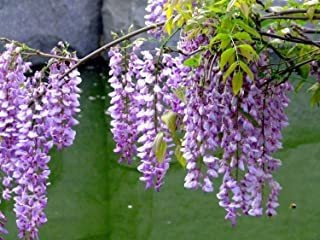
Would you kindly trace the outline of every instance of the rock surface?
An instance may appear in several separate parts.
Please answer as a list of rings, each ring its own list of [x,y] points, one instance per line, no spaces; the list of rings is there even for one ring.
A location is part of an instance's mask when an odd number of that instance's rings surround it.
[[[102,30],[101,15],[101,10],[102,0],[75,0],[71,1],[65,0],[21,0],[17,1],[7,0],[0,0],[0,36],[24,42],[35,48],[45,51],[49,51],[54,46],[61,40],[69,42],[72,48],[76,50],[79,56],[83,56],[98,47]]]
[[[102,13],[103,21],[103,25],[104,41],[106,42],[112,40],[111,31],[119,32],[119,30],[127,31],[131,24],[136,28],[144,26],[144,22],[145,8],[148,0],[103,0]]]

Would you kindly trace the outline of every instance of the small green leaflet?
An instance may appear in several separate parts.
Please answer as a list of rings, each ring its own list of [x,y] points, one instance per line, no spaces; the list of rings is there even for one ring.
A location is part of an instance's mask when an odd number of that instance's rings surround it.
[[[172,111],[167,111],[161,118],[164,123],[165,123],[168,128],[172,133],[176,131],[177,127],[176,124],[177,114]]]
[[[234,48],[230,48],[226,50],[222,53],[219,65],[221,70],[223,70],[224,67],[227,63],[230,58],[233,58],[231,57],[235,54],[235,50]]]
[[[243,83],[243,74],[242,72],[238,72],[236,73],[235,73],[232,79],[232,87],[234,95],[237,95],[240,91],[242,87]]]
[[[248,5],[244,2],[241,2],[240,5],[240,9],[244,16],[248,19],[249,13],[250,13],[250,9]]]
[[[154,141],[153,148],[153,150],[155,154],[156,158],[159,163],[162,163],[164,159],[166,152],[167,147],[167,143],[164,140],[164,134],[163,132],[159,132],[156,137]]]
[[[210,48],[211,49],[214,44],[218,41],[222,41],[221,42],[230,40],[230,36],[228,34],[224,33],[218,33],[215,37],[211,39],[209,44]]]
[[[316,82],[318,83],[316,83],[309,88],[309,91],[313,92],[313,94],[311,98],[311,102],[310,103],[312,107],[313,107],[318,104],[319,104],[320,100],[320,83]]]
[[[223,76],[223,81],[225,82],[227,79],[233,72],[239,64],[239,62],[234,62],[225,73]]]
[[[306,82],[306,79],[302,79],[302,81],[301,79],[295,88],[295,93],[298,93],[302,88]]]
[[[243,71],[246,72],[251,79],[252,80],[254,81],[254,75],[251,70],[248,66],[248,65],[243,62],[244,61],[239,61],[239,64]]]
[[[310,69],[310,67],[311,69],[310,64],[306,64],[302,66],[298,69],[298,73],[303,79],[307,79],[309,77]]]
[[[233,35],[233,38],[240,40],[245,40],[252,41],[252,39],[250,35],[246,32],[237,32],[237,33]]]
[[[240,27],[245,31],[250,34],[260,39],[260,34],[253,28],[248,25],[242,21],[238,19],[234,21],[237,23],[236,24]]]
[[[178,99],[185,103],[186,103],[186,91],[185,87],[180,86],[180,87],[174,90],[173,91],[175,95],[176,95]]]
[[[255,59],[258,59],[258,55],[256,51],[253,48],[253,47],[247,44],[240,44],[242,45],[238,45],[237,47],[240,51],[242,56],[244,56],[249,61],[251,61]]]
[[[179,145],[178,144],[175,150],[175,155],[178,161],[183,168],[187,167],[186,166],[186,160],[183,156],[182,152],[181,151],[181,146]]]
[[[310,7],[309,7],[306,14],[307,14],[308,17],[310,21],[313,19],[315,13],[316,7],[314,6]]]
[[[202,55],[198,54],[195,55],[189,58],[184,61],[184,65],[190,67],[199,67],[201,63],[202,57]]]

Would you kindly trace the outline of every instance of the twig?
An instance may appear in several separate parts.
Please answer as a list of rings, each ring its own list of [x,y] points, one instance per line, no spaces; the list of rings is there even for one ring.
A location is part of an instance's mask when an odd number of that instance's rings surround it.
[[[129,39],[140,34],[159,27],[163,26],[165,23],[166,22],[161,22],[153,25],[147,26],[143,28],[139,29],[121,37],[113,41],[108,43],[103,46],[92,52],[86,56],[82,58],[74,65],[64,74],[58,79],[60,79],[64,78],[66,76],[81,65],[88,61],[89,60],[95,57],[101,53],[114,46],[120,43],[125,40]]]
[[[297,29],[298,29],[303,32],[305,33],[314,34],[318,34],[320,33],[320,29],[309,28],[297,25],[298,24],[292,23],[292,26]]]
[[[28,52],[21,52],[22,55],[35,56],[37,56],[47,58],[51,58],[63,60],[68,61],[72,61],[76,62],[79,60],[75,58],[70,58],[62,56],[52,54],[43,52],[39,50],[32,48],[23,43],[19,42],[15,40],[11,40],[7,38],[2,37],[1,39],[0,37],[0,41],[10,43],[12,43],[18,46],[27,51]]]
[[[68,61],[72,61],[76,62],[80,59],[72,58],[70,58],[57,55],[45,53],[38,50],[34,51],[36,52],[24,52],[20,53],[23,55],[32,56],[37,56],[47,58],[52,58],[62,60]]]
[[[291,36],[292,37],[287,37],[270,33],[265,32],[261,31],[260,32],[261,35],[270,37],[279,39],[290,42],[306,44],[307,45],[311,45],[316,46],[320,48],[320,44],[317,42],[307,39],[300,38]]]
[[[282,55],[279,50],[275,48],[272,44],[262,39],[260,40],[269,48],[281,59],[285,61],[290,61],[290,59]]]
[[[289,68],[283,70],[278,73],[280,74],[284,74],[288,72],[292,71],[300,67],[313,61],[315,61],[315,59],[311,58],[313,59],[309,59],[299,63]]]
[[[286,10],[277,12],[273,12],[269,14],[264,15],[261,19],[266,19],[270,17],[279,16],[289,15],[296,14],[307,13],[307,9],[288,9],[290,10]],[[315,13],[320,13],[320,10],[316,8]]]
[[[59,77],[59,81],[60,80],[76,69],[81,65],[88,61],[90,59],[96,56],[107,49],[133,37],[142,33],[158,27],[162,26],[166,23],[164,22],[160,22],[162,23],[159,23],[142,28],[123,36],[109,43],[94,51],[78,61],[75,65],[74,65],[65,73],[61,76]],[[33,105],[36,102],[33,100],[29,103],[29,107]],[[46,93],[44,92],[37,96],[37,98],[40,98]],[[52,85],[50,85],[46,88],[48,89],[52,88]],[[68,82],[68,80],[65,81]]]
[[[268,16],[270,17],[265,16],[260,18],[261,21],[272,19],[278,19],[295,20],[309,20],[309,17],[307,16],[280,16],[274,15],[276,16]],[[320,19],[320,15],[317,15],[313,16],[312,20],[318,20]]]

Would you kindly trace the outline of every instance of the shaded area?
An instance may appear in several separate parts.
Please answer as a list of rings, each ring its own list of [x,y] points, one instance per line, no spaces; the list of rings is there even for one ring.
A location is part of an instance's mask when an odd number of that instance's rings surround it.
[[[225,211],[219,207],[215,194],[205,194],[199,191],[195,192],[183,188],[184,171],[176,164],[170,169],[166,182],[161,192],[145,191],[143,185],[138,181],[139,173],[133,168],[122,166],[117,163],[117,157],[112,153],[113,144],[109,131],[109,127],[104,113],[105,107],[105,101],[101,98],[109,89],[105,90],[105,80],[96,73],[87,72],[82,77],[86,80],[83,84],[82,109],[76,142],[71,148],[60,152],[54,152],[51,164],[52,173],[51,178],[52,184],[49,189],[49,205],[47,210],[49,221],[41,230],[41,240],[161,240],[165,239],[184,240],[213,239],[225,240],[229,239],[246,240],[252,240],[259,236],[259,240],[320,240],[320,230],[319,226],[320,212],[318,205],[320,194],[320,116],[319,109],[310,109],[307,97],[302,94],[293,98],[294,102],[288,111],[291,124],[285,131],[285,150],[280,151],[277,156],[283,160],[283,166],[279,172],[277,178],[282,185],[283,189],[280,196],[281,205],[278,216],[270,219],[266,217],[258,218],[240,217],[236,228],[232,228],[224,219]],[[16,239],[16,233],[14,220],[11,216],[9,224],[11,233],[7,240]],[[293,210],[288,207],[293,202],[297,204],[297,209]]]

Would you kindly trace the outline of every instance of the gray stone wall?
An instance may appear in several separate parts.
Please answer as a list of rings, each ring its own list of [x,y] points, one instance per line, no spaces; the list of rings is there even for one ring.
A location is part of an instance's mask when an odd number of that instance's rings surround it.
[[[111,39],[110,31],[117,31],[120,29],[127,31],[132,23],[135,27],[140,27],[144,26],[145,7],[147,3],[147,0],[104,0],[102,9],[103,25],[103,32],[105,40],[106,41],[112,40]]]
[[[57,42],[62,40],[70,43],[71,47],[77,51],[79,56],[83,56],[100,46],[102,42],[111,40],[110,32],[122,29],[126,31],[132,23],[137,27],[144,26],[144,10],[147,0],[0,0],[0,37],[5,37],[27,43],[33,47],[45,51],[49,51]]]

